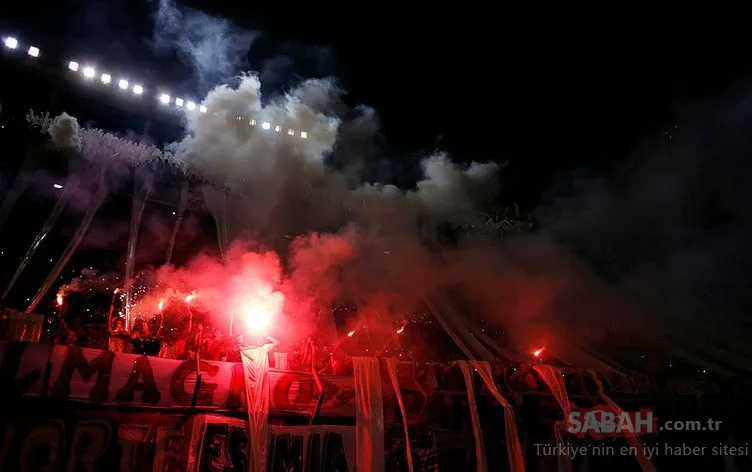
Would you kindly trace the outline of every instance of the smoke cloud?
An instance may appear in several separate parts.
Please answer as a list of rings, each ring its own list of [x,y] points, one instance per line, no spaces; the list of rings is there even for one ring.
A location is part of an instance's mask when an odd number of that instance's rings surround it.
[[[173,0],[158,0],[154,26],[154,45],[157,50],[176,51],[181,59],[193,68],[197,75],[200,87],[205,89],[233,76],[246,65],[246,56],[253,42],[259,34],[234,27],[228,20],[211,16],[197,10],[177,6]]]

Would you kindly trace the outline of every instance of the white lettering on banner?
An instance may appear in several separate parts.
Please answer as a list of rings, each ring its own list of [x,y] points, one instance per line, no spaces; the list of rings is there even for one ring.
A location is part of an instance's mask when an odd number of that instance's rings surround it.
[[[183,361],[69,346],[11,342],[0,342],[0,379],[8,390],[27,395],[41,395],[46,362],[50,360],[49,394],[54,397],[74,399],[107,404],[121,404],[167,408],[187,407],[191,404],[197,376],[195,361]],[[202,409],[241,411],[245,408],[245,387],[243,365],[222,362],[200,361],[201,380],[196,406]],[[272,412],[309,414],[314,410],[319,395],[313,378],[310,373],[269,370],[270,408]],[[323,416],[354,416],[352,377],[322,376],[327,394],[321,410]]]

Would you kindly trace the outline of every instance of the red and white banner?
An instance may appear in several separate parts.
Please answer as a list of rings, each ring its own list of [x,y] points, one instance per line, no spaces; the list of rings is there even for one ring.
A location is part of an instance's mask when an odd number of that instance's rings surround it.
[[[242,351],[242,360],[245,372],[246,400],[249,419],[251,451],[248,472],[266,472],[266,454],[268,443],[268,437],[269,423],[268,419],[270,407],[269,384],[269,351],[263,347],[257,347]]]
[[[0,342],[0,376],[20,394],[31,395],[42,395],[44,373],[49,359],[50,365],[48,394],[53,397],[74,399],[101,404],[127,405],[163,408],[184,408],[190,406],[196,384],[197,368],[195,361],[184,361],[70,346],[12,342]],[[242,411],[246,408],[245,375],[243,365],[222,362],[200,361],[201,380],[198,392],[196,406],[199,410]],[[312,414],[316,407],[320,392],[310,372],[295,372],[270,369],[268,380],[270,414]],[[318,414],[327,417],[355,417],[355,390],[352,376],[320,375],[325,395]],[[385,390],[384,406],[387,421],[397,407],[389,388]],[[416,388],[411,376],[399,379],[400,387],[407,396]],[[416,423],[425,398],[415,391],[415,414],[408,419]]]

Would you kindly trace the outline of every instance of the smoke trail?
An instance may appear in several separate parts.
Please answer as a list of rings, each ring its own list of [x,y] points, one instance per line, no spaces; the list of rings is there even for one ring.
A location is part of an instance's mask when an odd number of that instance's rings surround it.
[[[196,10],[178,7],[173,0],[158,0],[158,6],[155,14],[154,35],[154,46],[159,50],[174,50],[197,74],[200,86],[204,90],[233,76],[246,65],[245,57],[258,34],[236,28],[227,20],[211,16]]]

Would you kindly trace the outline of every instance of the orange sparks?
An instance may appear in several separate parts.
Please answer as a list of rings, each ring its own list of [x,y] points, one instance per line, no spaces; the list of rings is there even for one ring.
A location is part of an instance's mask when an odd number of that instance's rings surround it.
[[[533,351],[533,356],[537,358],[541,357],[541,356],[545,350],[544,346]]]
[[[64,301],[64,298],[62,294],[57,294],[56,298],[56,302],[58,306],[62,306]]]
[[[353,337],[355,333],[354,329],[353,331],[351,331],[348,333],[347,334],[348,337]]]

